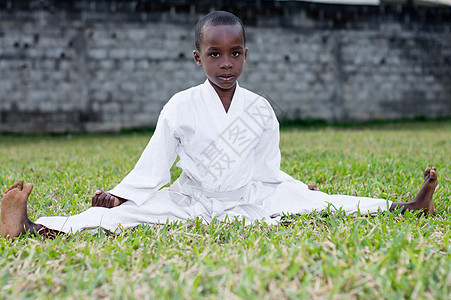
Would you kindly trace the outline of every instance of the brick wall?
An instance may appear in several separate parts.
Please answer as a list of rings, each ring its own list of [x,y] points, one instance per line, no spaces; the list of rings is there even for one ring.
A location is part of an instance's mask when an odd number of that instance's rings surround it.
[[[161,108],[173,93],[205,81],[204,74],[193,62],[193,26],[201,14],[228,4],[227,1],[154,1],[161,6],[139,6],[146,1],[134,1],[135,7],[126,1],[67,1],[63,7],[52,1],[3,1],[0,5],[0,132],[117,131],[121,129],[154,126]],[[404,119],[422,116],[432,118],[451,117],[451,59],[450,10],[446,8],[426,8],[397,5],[383,5],[379,7],[336,6],[274,1],[259,1],[253,6],[234,5],[231,10],[245,20],[248,38],[249,56],[239,84],[267,97],[272,103],[281,119],[320,119],[328,121],[360,121]]]

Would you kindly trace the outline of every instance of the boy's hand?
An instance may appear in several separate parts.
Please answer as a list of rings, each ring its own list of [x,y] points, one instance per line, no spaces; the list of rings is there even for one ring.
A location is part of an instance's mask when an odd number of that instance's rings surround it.
[[[97,188],[95,192],[95,194],[92,199],[92,206],[95,207],[101,207],[110,208],[118,206],[128,200],[126,200],[115,196],[98,188]]]
[[[320,191],[318,187],[315,185],[308,185],[308,189],[311,190],[316,191]]]

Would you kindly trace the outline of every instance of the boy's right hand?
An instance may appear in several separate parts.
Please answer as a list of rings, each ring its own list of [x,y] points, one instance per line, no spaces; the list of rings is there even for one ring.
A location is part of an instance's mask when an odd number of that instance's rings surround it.
[[[110,208],[118,206],[125,202],[126,200],[115,196],[98,188],[97,188],[95,192],[95,194],[92,199],[92,206],[95,207],[101,207]]]

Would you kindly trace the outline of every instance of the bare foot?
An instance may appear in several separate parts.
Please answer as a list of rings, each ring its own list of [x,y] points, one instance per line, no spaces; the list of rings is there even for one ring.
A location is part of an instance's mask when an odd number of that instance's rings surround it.
[[[402,214],[407,210],[416,211],[421,210],[425,213],[434,214],[433,199],[433,195],[438,182],[437,178],[437,171],[436,167],[429,168],[429,167],[425,169],[424,178],[424,182],[419,191],[413,200],[409,202],[405,203],[393,203],[389,210],[392,211],[402,206]]]
[[[19,181],[10,186],[6,191],[1,201],[1,237],[4,238],[8,237],[13,239],[33,229],[37,231],[42,228],[42,225],[36,224],[30,221],[27,214],[27,201],[34,185],[30,183],[24,185],[22,180]]]

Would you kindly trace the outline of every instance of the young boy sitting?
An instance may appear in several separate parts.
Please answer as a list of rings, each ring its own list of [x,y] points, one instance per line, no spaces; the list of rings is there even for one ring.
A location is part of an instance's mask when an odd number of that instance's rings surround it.
[[[160,224],[169,221],[183,221],[199,217],[205,222],[211,222],[215,218],[220,221],[227,219],[244,218],[246,223],[259,220],[274,224],[282,213],[308,213],[331,206],[351,214],[369,214],[389,210],[422,210],[426,213],[433,213],[433,194],[437,184],[437,168],[427,168],[424,174],[424,183],[413,201],[406,203],[393,203],[387,200],[339,195],[329,195],[321,192],[314,186],[309,186],[294,179],[280,170],[279,131],[277,119],[269,103],[263,98],[239,86],[237,81],[241,74],[247,57],[246,38],[243,24],[235,15],[225,12],[213,12],[200,19],[195,30],[196,48],[193,61],[205,71],[207,80],[202,84],[176,94],[170,99],[161,112],[154,134],[134,168],[114,189],[108,192],[97,190],[92,200],[93,207],[77,215],[66,217],[41,217],[34,223],[29,220],[27,214],[27,200],[34,185],[18,181],[7,189],[1,203],[1,236],[14,238],[29,231],[42,234],[50,232],[73,232],[101,228],[114,232],[120,227],[127,228],[144,223]],[[160,189],[170,181],[170,169],[178,155],[180,159],[177,164],[183,171],[181,175],[170,187]]]

